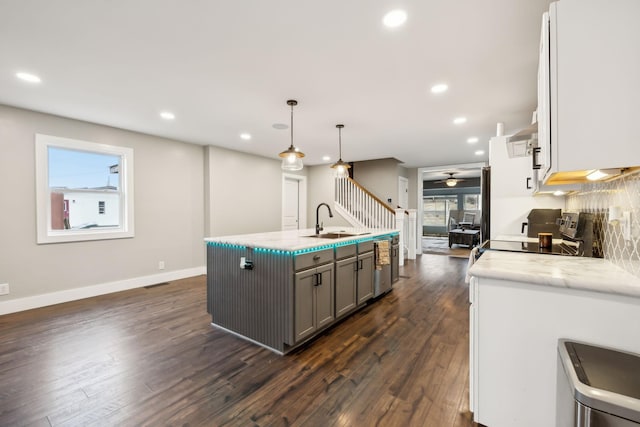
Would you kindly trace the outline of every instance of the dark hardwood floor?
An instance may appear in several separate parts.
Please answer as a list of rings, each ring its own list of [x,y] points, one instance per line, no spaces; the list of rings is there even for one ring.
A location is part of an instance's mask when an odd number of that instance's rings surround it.
[[[463,280],[467,262],[463,259],[424,254],[400,269],[401,278],[392,292],[289,355],[280,356],[210,326],[210,316],[206,313],[204,276],[4,316],[0,316],[0,426],[98,425],[279,426],[473,426],[468,408],[468,293]]]

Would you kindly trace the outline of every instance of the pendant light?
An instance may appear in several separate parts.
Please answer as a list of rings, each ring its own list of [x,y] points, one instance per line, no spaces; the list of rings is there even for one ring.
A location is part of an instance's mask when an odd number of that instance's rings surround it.
[[[302,159],[305,155],[301,152],[293,144],[293,107],[298,104],[296,100],[288,100],[287,105],[291,106],[291,143],[290,147],[286,150],[280,153],[279,157],[283,158],[281,168],[286,171],[297,171],[303,169],[303,164]]]
[[[341,155],[341,131],[344,126],[343,124],[337,124],[336,127],[339,131],[339,160],[330,167],[336,169],[336,177],[344,177],[348,175],[347,171],[350,167],[350,165],[342,160]]]

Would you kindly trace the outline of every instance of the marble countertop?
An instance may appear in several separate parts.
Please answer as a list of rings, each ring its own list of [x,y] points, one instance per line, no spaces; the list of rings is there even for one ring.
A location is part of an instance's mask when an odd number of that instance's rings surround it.
[[[608,261],[603,259],[593,258],[496,251],[485,251],[482,255],[469,269],[469,274],[474,277],[499,279],[536,284],[546,286],[585,290],[610,294],[640,297],[640,278],[629,273]]]
[[[362,228],[340,227],[333,226],[331,227],[325,227],[321,233],[346,233],[355,235],[338,238],[326,238],[308,237],[315,234],[315,229],[292,230],[216,237],[204,238],[205,242],[239,245],[249,247],[279,250],[290,251],[298,251],[317,247],[367,239],[399,232],[398,230],[392,229],[376,229]]]

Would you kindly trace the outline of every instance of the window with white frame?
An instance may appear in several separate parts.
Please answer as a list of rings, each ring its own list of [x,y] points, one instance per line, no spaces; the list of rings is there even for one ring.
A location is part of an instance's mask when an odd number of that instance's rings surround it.
[[[128,148],[46,135],[36,134],[36,186],[37,208],[37,240],[38,244],[49,243],[125,238],[134,237],[133,195],[133,150]]]

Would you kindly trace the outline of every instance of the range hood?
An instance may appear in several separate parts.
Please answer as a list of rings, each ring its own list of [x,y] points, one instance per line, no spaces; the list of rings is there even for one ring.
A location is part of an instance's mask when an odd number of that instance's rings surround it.
[[[526,128],[521,130],[515,134],[507,137],[506,138],[507,151],[510,158],[521,157],[525,157],[531,155],[533,148],[537,146],[538,138],[538,126],[536,121]]]

